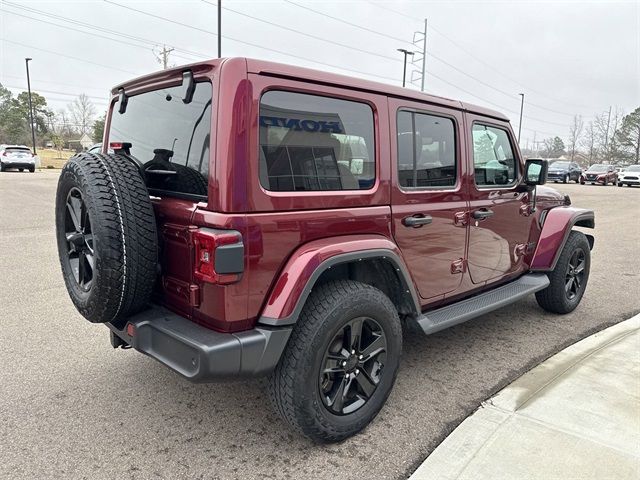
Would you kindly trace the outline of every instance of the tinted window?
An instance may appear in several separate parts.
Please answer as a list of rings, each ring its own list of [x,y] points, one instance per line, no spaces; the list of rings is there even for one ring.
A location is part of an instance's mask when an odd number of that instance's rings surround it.
[[[375,179],[374,131],[372,110],[367,104],[318,96],[280,91],[269,91],[261,97],[259,126],[260,138],[260,181],[263,187],[273,191],[306,191],[368,189],[373,186]]]
[[[210,82],[198,82],[196,86],[193,98],[188,105],[182,101],[183,88],[179,86],[145,93],[129,97],[125,114],[118,113],[118,102],[114,105],[109,136],[109,142],[127,142],[132,144],[131,154],[144,164],[146,181],[149,188],[156,191],[183,193],[202,196],[206,196],[209,169],[210,151],[210,126],[212,102],[212,88]]]
[[[516,161],[507,132],[499,128],[478,124],[474,124],[472,129],[474,153],[473,156],[474,160],[475,180],[476,185],[481,186],[497,185],[501,186],[513,184],[516,180],[517,176],[517,172]]]
[[[456,167],[454,122],[450,119],[426,114],[406,111],[399,111],[397,120],[398,164],[398,178],[400,187],[439,187],[454,186],[456,181]]]

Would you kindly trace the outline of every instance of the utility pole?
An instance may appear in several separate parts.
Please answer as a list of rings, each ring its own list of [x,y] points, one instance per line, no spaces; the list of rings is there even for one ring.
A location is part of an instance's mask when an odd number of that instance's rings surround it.
[[[217,3],[217,10],[218,32],[218,58],[221,58],[222,54],[222,46],[221,39],[222,41],[221,32],[221,18],[222,8],[221,6],[222,0],[218,0]]]
[[[396,50],[404,54],[403,75],[403,77],[402,86],[405,87],[406,79],[406,74],[407,56],[413,56],[414,52],[409,51],[405,49],[398,49]]]
[[[608,141],[609,137],[608,136],[609,132],[611,115],[611,111],[612,107],[610,106],[608,113],[608,118],[606,131],[605,138],[605,143],[604,148],[607,162],[610,158],[610,156],[608,150]]]
[[[174,48],[168,48],[164,44],[163,47],[158,53],[153,52],[156,56],[157,61],[163,66],[163,69],[168,69],[169,67],[169,55],[173,50],[174,52]]]
[[[30,84],[29,62],[33,58],[25,58],[28,88],[28,95],[29,113],[31,129],[33,149],[33,154],[36,155],[37,153],[36,147],[35,128],[33,115],[32,98]]]
[[[518,143],[520,143],[521,132],[523,113],[523,109],[525,93],[518,93],[521,97],[521,102],[520,115],[519,122],[518,139]]]

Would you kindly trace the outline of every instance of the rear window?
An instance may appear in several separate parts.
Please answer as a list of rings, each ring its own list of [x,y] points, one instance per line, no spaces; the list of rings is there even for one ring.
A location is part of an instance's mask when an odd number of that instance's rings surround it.
[[[282,91],[269,91],[262,96],[260,106],[260,182],[265,189],[273,191],[305,191],[360,190],[373,188],[375,179],[374,129],[373,112],[368,104],[326,97]]]
[[[118,101],[113,107],[109,137],[109,142],[126,142],[131,144],[131,154],[144,165],[147,187],[156,195],[184,194],[202,196],[206,196],[210,161],[210,141],[212,98],[212,87],[210,82],[197,82],[192,102],[185,104],[182,100],[183,87],[179,86],[149,92],[129,97],[126,111],[122,115],[118,111]]]
[[[9,154],[31,154],[31,150],[29,148],[17,147],[11,147],[4,150]]]

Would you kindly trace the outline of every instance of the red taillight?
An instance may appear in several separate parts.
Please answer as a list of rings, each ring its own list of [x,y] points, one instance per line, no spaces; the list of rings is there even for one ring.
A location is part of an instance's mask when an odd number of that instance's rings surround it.
[[[192,232],[192,236],[194,247],[194,274],[197,279],[210,283],[221,284],[230,284],[239,280],[244,268],[244,250],[240,233],[236,231],[209,229],[199,229]],[[216,251],[222,247],[225,247],[223,251]],[[221,258],[216,258],[218,253]]]
[[[123,142],[110,142],[109,147],[114,150],[121,149],[123,148]]]

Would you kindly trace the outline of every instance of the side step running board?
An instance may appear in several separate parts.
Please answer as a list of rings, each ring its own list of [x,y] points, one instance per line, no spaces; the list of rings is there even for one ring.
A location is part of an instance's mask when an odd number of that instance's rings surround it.
[[[460,301],[450,305],[424,313],[417,320],[420,326],[426,334],[431,334],[479,316],[512,303],[528,295],[546,288],[550,283],[546,274],[527,274],[507,284]]]

